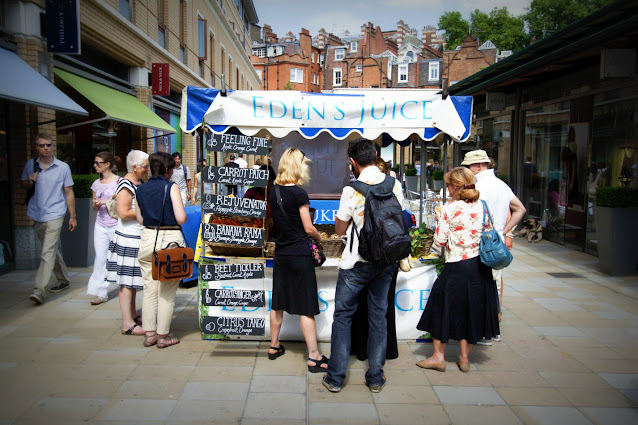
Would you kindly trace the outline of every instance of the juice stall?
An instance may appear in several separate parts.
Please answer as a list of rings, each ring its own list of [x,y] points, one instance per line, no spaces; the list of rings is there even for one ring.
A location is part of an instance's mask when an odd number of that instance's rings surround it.
[[[272,288],[272,242],[268,240],[267,201],[227,196],[221,189],[225,184],[266,188],[268,181],[268,169],[224,167],[223,157],[228,154],[267,155],[272,161],[270,172],[277,168],[278,157],[289,147],[299,148],[311,161],[311,182],[306,189],[311,199],[310,206],[315,209],[314,224],[325,229],[326,239],[321,242],[337,248],[322,266],[316,269],[320,313],[316,318],[318,340],[329,342],[334,308],[334,298],[340,253],[344,248],[340,238],[330,238],[342,188],[349,183],[347,141],[362,137],[380,143],[385,136],[397,141],[412,140],[428,141],[443,133],[460,142],[469,138],[472,109],[472,96],[446,97],[419,90],[385,90],[356,94],[326,93],[322,94],[291,91],[223,91],[188,86],[183,90],[181,127],[184,132],[199,132],[203,155],[209,159],[209,166],[202,171],[203,181],[213,184],[213,193],[203,193],[201,207],[188,207],[190,230],[195,220],[200,230],[198,256],[199,325],[204,339],[267,339],[269,335],[270,296]],[[397,332],[398,339],[416,339],[421,334],[415,327],[426,304],[430,289],[436,277],[434,267],[418,263],[410,272],[399,272],[395,297]],[[297,320],[284,320],[281,335],[283,340],[303,340]],[[196,239],[190,231],[189,240]]]

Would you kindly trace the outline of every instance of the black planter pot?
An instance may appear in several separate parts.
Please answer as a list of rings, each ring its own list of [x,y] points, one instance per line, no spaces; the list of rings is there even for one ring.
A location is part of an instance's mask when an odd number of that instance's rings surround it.
[[[638,208],[612,208],[595,206],[595,213],[597,237],[598,242],[597,247],[601,271],[606,274],[618,276],[635,274],[638,260],[638,244],[636,238],[638,234]]]

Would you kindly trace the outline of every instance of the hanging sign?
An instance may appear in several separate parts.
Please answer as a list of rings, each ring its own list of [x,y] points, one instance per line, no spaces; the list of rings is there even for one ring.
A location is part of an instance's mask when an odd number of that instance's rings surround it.
[[[265,333],[265,319],[262,317],[228,317],[224,316],[220,317],[212,316],[204,316],[202,319],[202,330],[204,334],[236,335],[249,336],[263,336]]]
[[[264,244],[264,229],[260,228],[246,227],[205,223],[204,223],[203,235],[203,239],[209,242],[248,246],[255,247],[262,247]]]
[[[200,266],[200,273],[202,281],[219,281],[243,279],[259,279],[264,278],[264,263],[259,262],[257,263],[246,263],[232,264],[228,263],[208,264],[204,264]]]
[[[250,168],[228,167],[220,167],[210,166],[204,168],[203,177],[204,182],[232,185],[254,186],[259,187],[266,187],[268,183],[268,170],[254,169]]]
[[[69,54],[81,54],[80,31],[80,9],[79,0],[46,0],[46,15],[47,51],[52,53]]]
[[[266,138],[225,133],[223,134],[215,134],[209,133],[208,137],[205,144],[206,150],[210,151],[227,152],[232,152],[245,154],[266,155],[269,153],[271,146],[271,142]]]
[[[263,290],[255,290],[231,288],[209,288],[205,289],[202,289],[202,305],[220,307],[265,307],[265,295]]]
[[[266,215],[266,210],[267,202],[265,201],[246,198],[229,197],[227,196],[211,194],[205,194],[202,208],[205,214],[210,213],[220,215],[240,216],[254,218],[264,218]]]
[[[152,95],[162,95],[166,96],[170,95],[169,63],[152,63]]]

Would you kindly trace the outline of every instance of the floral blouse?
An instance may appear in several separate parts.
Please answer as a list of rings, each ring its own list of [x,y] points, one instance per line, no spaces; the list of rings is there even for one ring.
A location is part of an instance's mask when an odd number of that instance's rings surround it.
[[[436,230],[432,247],[435,251],[440,252],[441,248],[445,245],[446,253],[446,262],[456,262],[473,258],[479,256],[480,242],[480,237],[482,233],[483,225],[483,207],[480,201],[468,203],[468,202],[457,200],[443,206]],[[490,229],[489,219],[486,225],[486,229]]]

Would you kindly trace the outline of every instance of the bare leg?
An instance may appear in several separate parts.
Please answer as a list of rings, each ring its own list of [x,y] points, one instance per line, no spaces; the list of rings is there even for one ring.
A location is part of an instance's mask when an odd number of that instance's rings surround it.
[[[464,339],[459,342],[460,348],[460,354],[459,359],[461,362],[468,363],[469,361],[469,354],[472,348],[472,345],[467,342],[468,341]]]
[[[135,307],[135,298],[136,290],[129,288],[120,286],[119,293],[119,300],[122,317],[123,321],[123,325],[122,329],[127,330],[132,327],[135,323],[135,319],[137,315]]]
[[[271,343],[271,347],[279,347],[280,345],[279,336],[283,319],[283,310],[271,310],[270,315],[270,321]],[[276,354],[278,352],[269,348],[268,353],[272,354]]]
[[[426,359],[426,362],[430,363],[434,363],[443,361],[444,359],[444,355],[446,344],[441,342],[440,340],[434,339],[433,340],[433,344],[434,350],[432,356]]]
[[[502,319],[502,314],[503,298],[504,282],[502,276],[501,279],[501,283],[499,293],[499,306],[498,321],[500,322]]]
[[[317,361],[322,359],[322,356],[319,350],[316,335],[316,325],[314,317],[301,315],[300,318],[300,327],[305,340],[307,346],[308,354],[309,359],[317,360]],[[315,366],[317,363],[308,361],[308,366]],[[322,364],[321,367],[327,370],[327,364]]]

